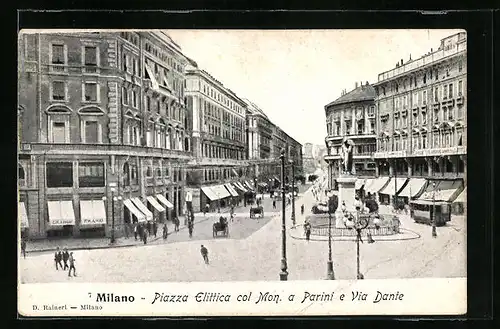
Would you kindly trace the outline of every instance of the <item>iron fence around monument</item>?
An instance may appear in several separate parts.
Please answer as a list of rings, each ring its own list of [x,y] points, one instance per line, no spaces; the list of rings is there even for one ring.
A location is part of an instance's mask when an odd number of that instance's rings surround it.
[[[373,236],[391,235],[398,234],[397,230],[393,227],[383,226],[378,228],[372,227],[368,227],[362,230],[361,233],[362,236],[366,236],[369,232]],[[333,237],[356,237],[357,233],[354,228],[343,228],[331,227],[331,233]],[[324,225],[312,226],[311,229],[311,235],[324,236],[328,236],[329,232],[328,224],[322,224]]]

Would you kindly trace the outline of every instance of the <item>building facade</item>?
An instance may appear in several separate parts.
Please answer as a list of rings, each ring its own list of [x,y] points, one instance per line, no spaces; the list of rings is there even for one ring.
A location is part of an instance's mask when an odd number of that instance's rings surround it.
[[[211,207],[227,207],[230,203],[228,199],[233,198],[231,187],[226,193],[224,185],[244,179],[248,173],[246,129],[246,103],[235,94],[207,72],[192,66],[186,70],[186,90],[189,118],[192,123],[192,138],[194,159],[190,162],[187,174],[187,182],[193,198],[193,211],[198,211],[208,203]],[[218,193],[212,193],[208,190],[220,191],[219,197],[214,200]]]
[[[375,108],[375,91],[373,87],[367,83],[361,84],[356,83],[355,88],[349,92],[342,92],[342,96],[325,106],[326,121],[327,129],[327,135],[325,142],[327,149],[327,153],[324,158],[328,165],[328,184],[329,188],[335,188],[336,184],[336,178],[339,174],[341,163],[341,146],[344,138],[351,139],[355,144],[353,152],[353,173],[358,176],[363,177],[371,177],[375,176],[375,163],[373,160],[373,154],[376,149],[376,131]]]
[[[451,182],[465,178],[466,168],[467,122],[467,64],[466,33],[462,32],[448,37],[442,40],[438,49],[429,52],[416,60],[400,61],[395,68],[378,75],[378,82],[374,85],[377,95],[377,151],[374,155],[376,163],[377,175],[395,178],[426,177],[436,182],[445,181],[454,186],[460,186]],[[397,192],[402,186],[392,188]],[[452,191],[451,187],[446,190]]]
[[[20,204],[26,219],[30,237],[108,235],[113,228],[117,235],[127,234],[134,222],[145,222],[155,218],[160,221],[183,212],[185,181],[185,167],[191,156],[190,129],[187,123],[184,93],[186,65],[192,61],[182,54],[180,47],[163,32],[98,32],[74,33],[19,33],[18,89],[19,93],[19,172]]]

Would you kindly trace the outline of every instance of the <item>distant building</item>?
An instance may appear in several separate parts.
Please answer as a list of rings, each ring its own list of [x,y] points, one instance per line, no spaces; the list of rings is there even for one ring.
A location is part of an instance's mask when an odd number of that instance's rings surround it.
[[[324,159],[328,164],[328,186],[333,189],[336,185],[336,177],[338,177],[341,164],[341,145],[344,138],[351,139],[355,145],[353,152],[354,163],[353,167],[353,171],[356,176],[367,177],[375,176],[375,164],[372,158],[376,148],[375,113],[375,89],[367,82],[364,84],[355,83],[355,88],[349,92],[344,91],[339,98],[325,106],[327,133],[325,140],[327,152]]]

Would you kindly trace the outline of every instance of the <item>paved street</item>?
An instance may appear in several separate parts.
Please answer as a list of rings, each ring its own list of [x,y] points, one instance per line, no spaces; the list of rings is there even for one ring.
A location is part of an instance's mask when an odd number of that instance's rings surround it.
[[[251,220],[239,216],[230,226],[230,238],[212,238],[211,219],[196,225],[193,239],[188,239],[186,231],[170,236],[166,244],[161,241],[139,247],[75,251],[78,278],[68,278],[67,273],[54,270],[52,253],[31,254],[25,259],[20,259],[20,274],[22,282],[112,282],[179,281],[279,280],[281,249],[281,217],[279,213],[274,219]],[[453,218],[449,226],[437,228],[438,238],[432,238],[430,226],[414,223],[409,217],[401,216],[402,227],[420,234],[420,238],[404,241],[379,241],[373,244],[361,244],[361,270],[366,278],[466,277],[466,246],[465,219],[461,217]],[[287,236],[287,252],[289,280],[323,279],[326,275],[326,265],[328,254],[327,241],[308,241]],[[336,279],[353,279],[356,274],[356,244],[351,241],[334,241],[332,246]],[[297,200],[297,223],[302,223],[304,219],[300,214],[300,204],[304,203],[307,216],[313,201],[310,191]],[[199,250],[202,243],[209,249],[210,265],[204,265]],[[291,212],[287,207],[287,219]],[[286,230],[292,225],[288,222]]]

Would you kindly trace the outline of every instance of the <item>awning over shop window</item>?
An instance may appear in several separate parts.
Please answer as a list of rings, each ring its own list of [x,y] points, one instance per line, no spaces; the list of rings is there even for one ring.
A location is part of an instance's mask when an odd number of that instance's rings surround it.
[[[254,186],[250,184],[249,181],[244,181],[244,185],[249,189],[251,190],[255,189],[252,187]]]
[[[456,203],[466,203],[467,201],[467,188],[464,188],[464,189],[453,202]]]
[[[403,187],[407,180],[407,178],[391,178],[387,184],[385,186],[379,193],[382,194],[386,194],[391,196],[396,195],[398,191],[400,191]]]
[[[160,194],[159,193],[156,197],[160,203],[164,206],[169,209],[173,209],[174,207],[172,203],[166,199],[167,198]]]
[[[457,194],[458,189],[461,189],[463,184],[461,180],[437,180],[431,181],[430,179],[428,185],[425,191],[419,198],[421,200],[426,200],[445,201],[449,202],[453,201]],[[432,182],[436,182],[436,187],[433,186]]]
[[[48,206],[49,222],[51,226],[75,225],[75,216],[72,201],[48,201]]]
[[[369,189],[365,187],[365,191],[371,193],[378,193],[386,184],[389,180],[389,177],[379,177],[378,179],[377,177],[369,187]]]
[[[414,198],[418,196],[422,191],[426,183],[426,179],[415,178],[411,178],[405,187],[400,192],[398,195],[400,197],[405,197]]]
[[[211,200],[211,201],[215,201],[219,199],[218,195],[208,186],[203,186],[205,187],[201,187],[202,192],[207,196],[207,198]]]
[[[238,182],[234,182],[231,184],[243,193],[247,191],[248,190],[244,187]]]
[[[80,200],[80,225],[86,226],[87,225],[104,225],[106,222],[106,212],[103,200]]]
[[[371,186],[374,182],[377,179],[366,179],[365,183],[364,188],[365,191],[369,191],[369,190]]]
[[[218,198],[219,199],[223,199],[231,196],[231,195],[224,186],[225,185],[213,185],[215,186],[210,186],[211,189]]]
[[[24,202],[18,202],[18,217],[22,229],[27,228],[29,227],[29,223],[27,214],[26,207]]]
[[[146,216],[146,220],[148,221],[152,221],[153,219],[153,215],[152,213],[140,199],[136,197],[131,199],[135,206]]]
[[[226,184],[224,185],[232,196],[236,197],[240,196],[239,195],[234,189],[231,185],[232,184]]]
[[[365,185],[366,179],[357,179],[355,183],[355,190],[359,190],[360,189]]]
[[[158,203],[158,202],[153,196],[149,196],[146,198],[149,203],[150,203],[153,208],[159,212],[164,212],[166,209]]]
[[[150,68],[148,64],[146,64],[145,67],[150,80],[151,80],[152,84],[152,88],[155,90],[158,90],[159,88],[159,84],[154,74],[153,75],[153,70]]]
[[[123,203],[132,214],[137,218],[138,222],[144,222],[146,221],[146,217],[134,204],[131,199],[125,199]]]
[[[238,172],[234,169],[232,169],[232,173],[237,177],[239,177],[239,176]]]

